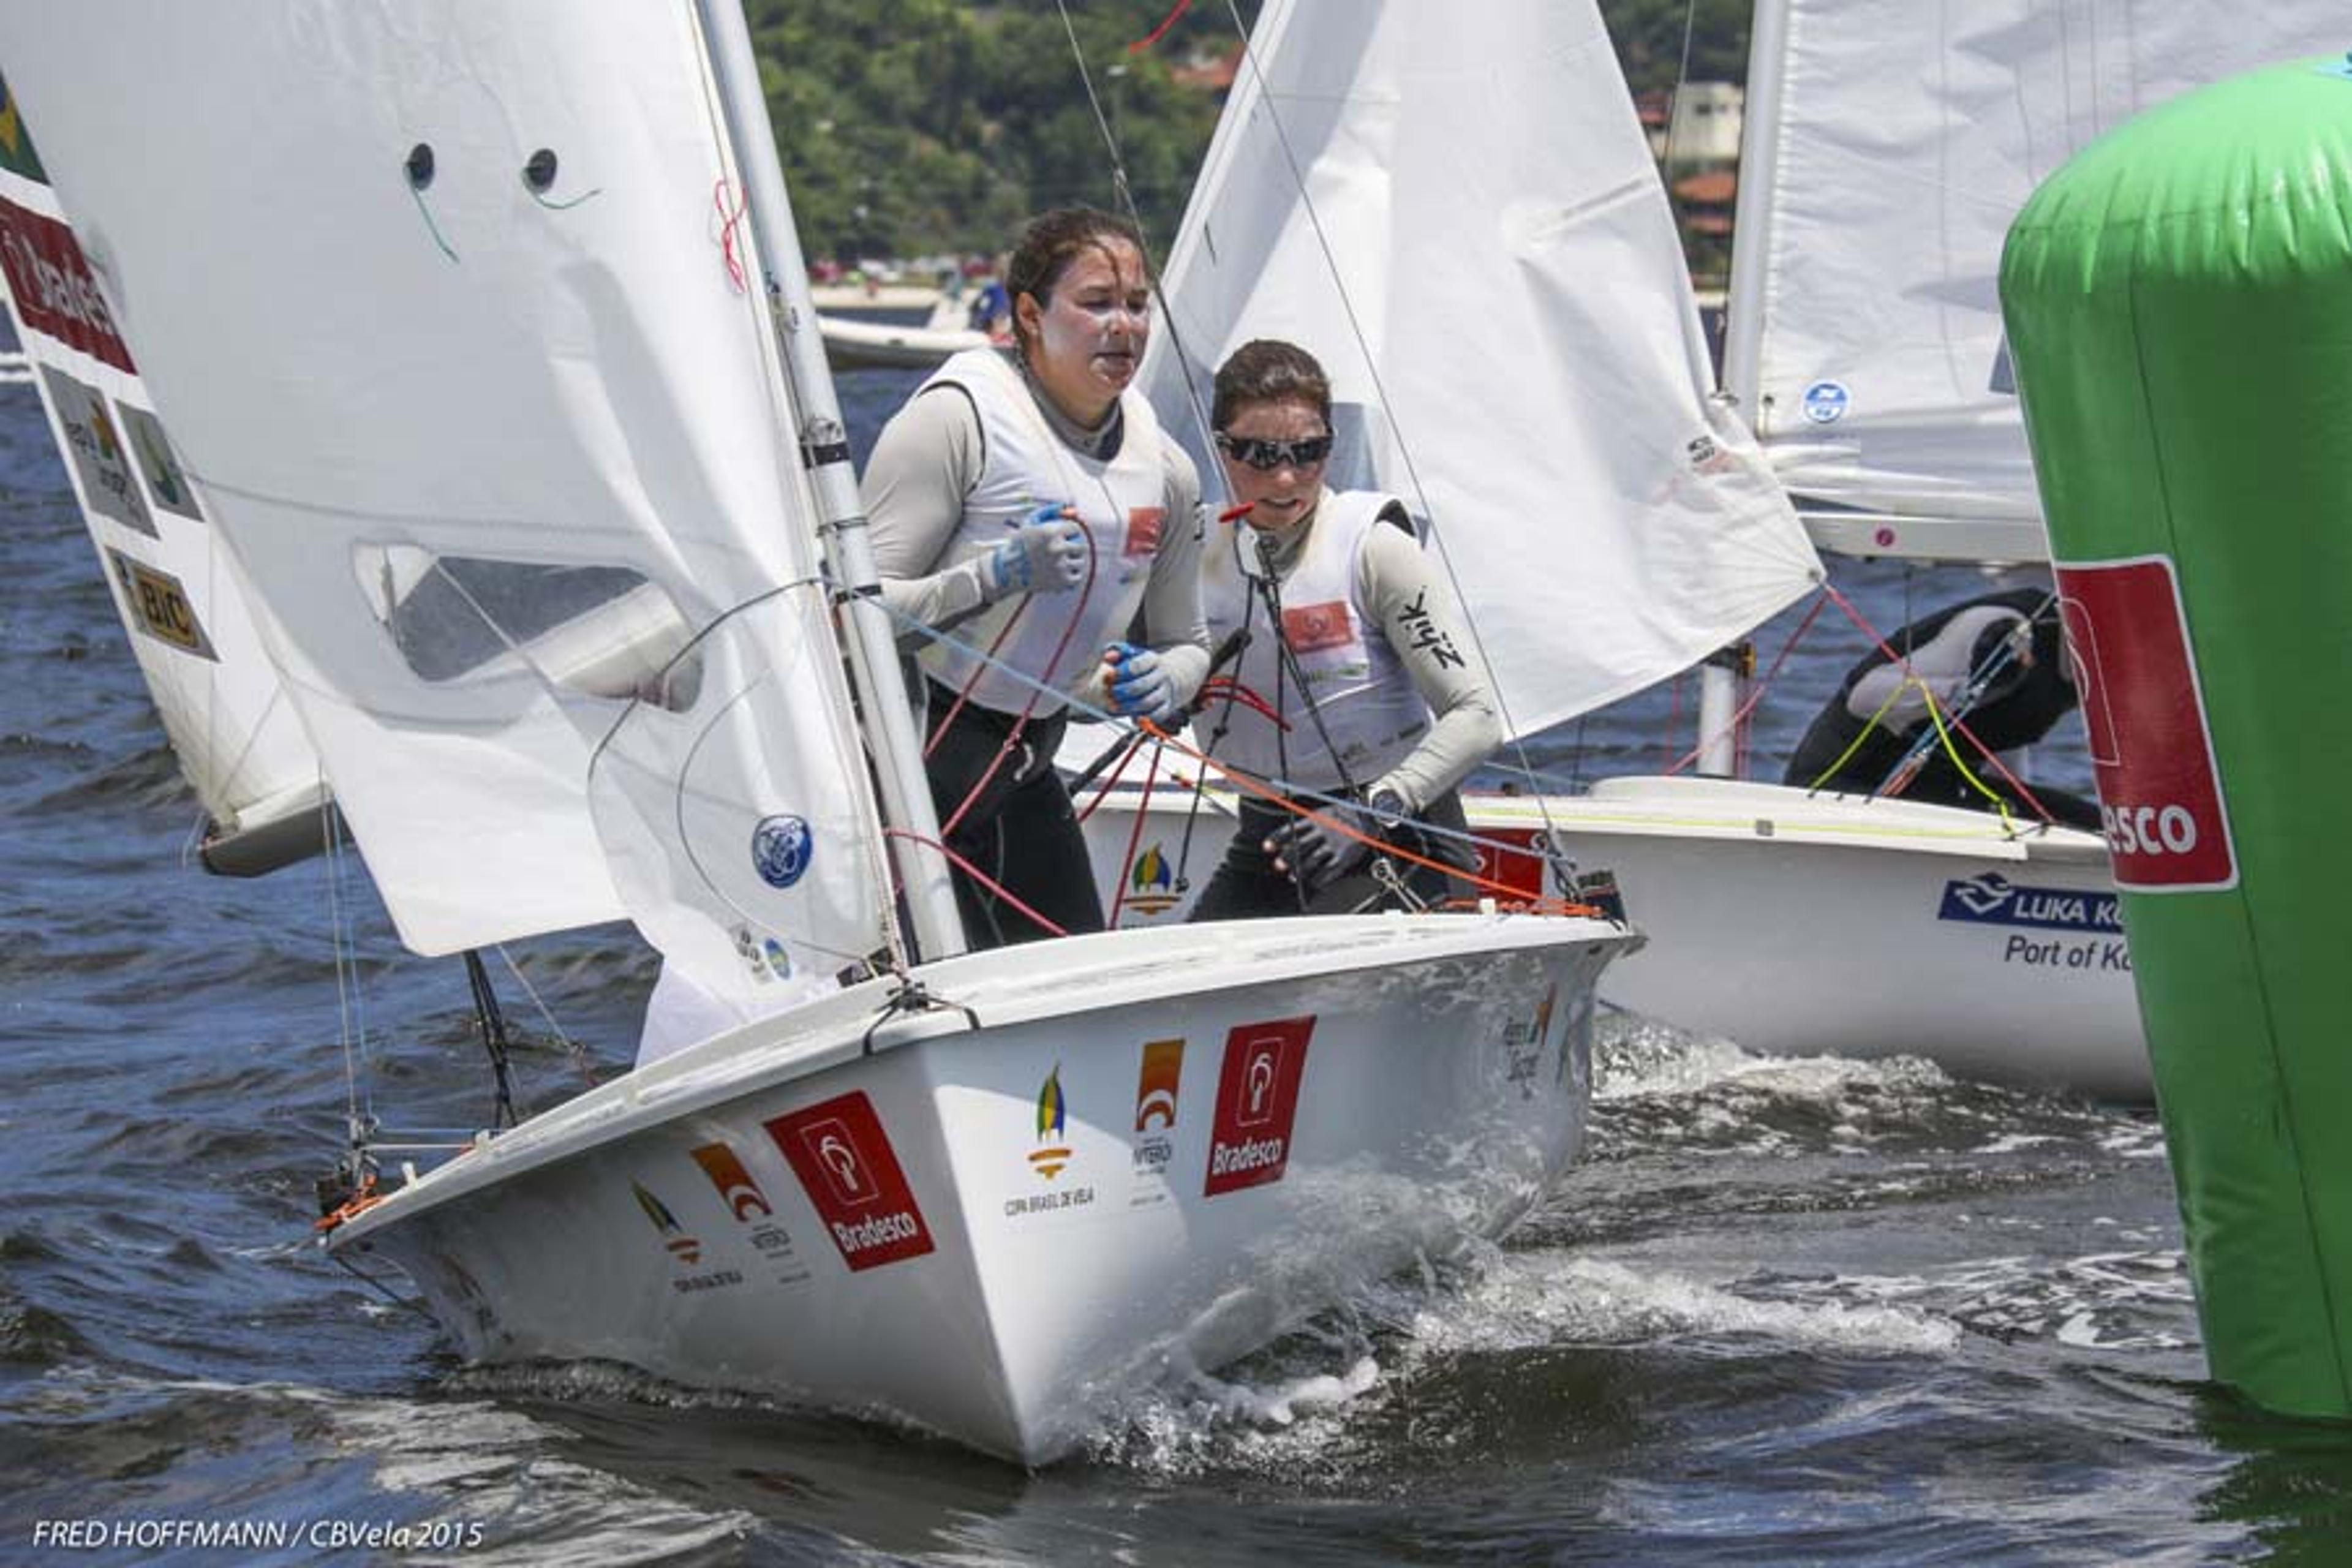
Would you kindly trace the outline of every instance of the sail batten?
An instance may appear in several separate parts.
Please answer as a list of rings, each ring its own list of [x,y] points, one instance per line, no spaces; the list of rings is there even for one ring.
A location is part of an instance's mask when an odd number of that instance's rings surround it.
[[[1213,365],[1249,338],[1288,337],[1315,353],[1333,376],[1339,442],[1330,483],[1394,491],[1424,519],[1459,587],[1516,734],[1529,734],[1676,673],[1770,616],[1810,587],[1819,563],[1745,429],[1712,391],[1696,309],[1672,217],[1607,35],[1591,4],[1289,5],[1265,7],[1166,270],[1165,292],[1188,364],[1156,341],[1145,382],[1167,425],[1208,456],[1197,416]]]

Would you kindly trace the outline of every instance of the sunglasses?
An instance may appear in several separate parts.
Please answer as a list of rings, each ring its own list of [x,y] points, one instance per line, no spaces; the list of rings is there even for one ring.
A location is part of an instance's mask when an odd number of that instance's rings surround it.
[[[1293,440],[1279,440],[1234,437],[1220,431],[1215,437],[1216,447],[1225,456],[1250,468],[1263,471],[1272,471],[1284,467],[1305,468],[1322,463],[1329,455],[1334,442],[1330,434]]]

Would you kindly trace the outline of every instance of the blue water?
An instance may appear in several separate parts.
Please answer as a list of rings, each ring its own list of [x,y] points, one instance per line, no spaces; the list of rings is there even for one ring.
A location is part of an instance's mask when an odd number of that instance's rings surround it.
[[[1591,1154],[1509,1245],[1365,1296],[1208,1385],[1167,1391],[1108,1422],[1082,1458],[1031,1476],[930,1440],[751,1400],[688,1394],[613,1368],[465,1369],[424,1320],[322,1260],[310,1244],[313,1186],[341,1139],[348,1022],[366,1043],[352,1066],[388,1125],[430,1130],[487,1125],[489,1096],[461,970],[403,953],[357,868],[309,864],[250,884],[206,879],[184,859],[197,808],[177,778],[28,388],[0,387],[0,1562],[315,1562],[993,1563],[2065,1563],[2352,1560],[2352,1436],[2261,1419],[2206,1384],[2160,1134],[2152,1116],[1952,1080],[1923,1063],[1766,1058],[1638,1019],[1610,1020]],[[602,930],[512,949],[545,1014],[501,971],[525,1100],[543,1105],[628,1053],[652,967],[624,932]],[[1648,770],[1679,747],[1664,691],[1542,747],[1541,763],[1564,774]],[[1783,748],[1859,646],[1859,632],[1825,625],[1785,672],[1759,749]],[[1883,627],[1982,585],[1973,575],[1843,567],[1840,580]],[[843,383],[863,440],[908,378],[872,372]],[[284,1533],[284,1545],[198,1546],[202,1527]],[[2059,742],[2036,764],[2059,783],[2080,778],[2080,749]],[[365,1543],[368,1527],[415,1531],[410,1546]],[[1793,616],[1759,637],[1769,660]]]

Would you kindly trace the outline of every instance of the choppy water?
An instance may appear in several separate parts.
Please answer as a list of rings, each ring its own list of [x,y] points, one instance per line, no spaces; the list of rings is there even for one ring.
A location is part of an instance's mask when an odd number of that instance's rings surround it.
[[[1076,1459],[1031,1476],[929,1440],[747,1400],[686,1394],[608,1367],[483,1372],[457,1364],[428,1325],[322,1260],[309,1245],[312,1188],[341,1138],[343,1013],[326,869],[314,863],[250,885],[208,879],[182,861],[196,807],[178,782],[27,387],[0,396],[0,1561],[988,1563],[2337,1562],[2352,1554],[2352,1436],[2257,1418],[2206,1385],[2160,1136],[2152,1116],[1953,1081],[1922,1063],[1764,1058],[1637,1019],[1611,1021],[1591,1157],[1508,1245],[1381,1289],[1208,1384],[1139,1402]],[[407,1129],[482,1125],[489,1102],[461,971],[403,954],[362,883],[345,887],[375,1109]],[[514,955],[565,1034],[600,1066],[624,1059],[653,970],[627,937],[605,931],[531,944]],[[1664,693],[1549,749],[1561,773],[1650,769],[1672,744]],[[1783,747],[1856,647],[1845,633],[1793,659],[1761,748]],[[1842,578],[1885,627],[1979,584],[1867,567]],[[502,975],[534,1104],[579,1081],[577,1061]],[[844,381],[865,434],[908,379],[874,373]],[[2062,783],[2080,761],[2053,747],[2042,770]],[[199,1545],[201,1528],[246,1530],[238,1546]],[[409,1545],[368,1543],[368,1528],[410,1530]]]

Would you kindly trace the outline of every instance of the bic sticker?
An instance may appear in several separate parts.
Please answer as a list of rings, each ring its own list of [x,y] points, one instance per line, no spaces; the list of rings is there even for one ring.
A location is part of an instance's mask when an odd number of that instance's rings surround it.
[[[787,1159],[850,1270],[858,1271],[931,1253],[933,1242],[892,1148],[866,1094],[853,1091],[765,1123],[766,1130]]]
[[[1286,608],[1283,613],[1283,637],[1293,652],[1303,653],[1348,645],[1354,637],[1350,613],[1345,602],[1334,602]]]
[[[1121,554],[1130,557],[1150,555],[1157,549],[1165,518],[1165,509],[1159,507],[1129,508]]]
[[[2102,819],[2119,886],[2151,892],[2230,888],[2238,880],[2233,847],[2174,568],[2168,557],[2151,557],[2122,562],[2056,567],[2069,665],[2084,716],[2102,806]]]
[[[142,563],[110,545],[105,552],[121,591],[129,616],[138,630],[184,652],[216,662],[218,658],[191,605],[181,582],[173,575]]]
[[[1236,1026],[1228,1036],[1214,1105],[1204,1196],[1280,1181],[1286,1172],[1313,1016]]]

